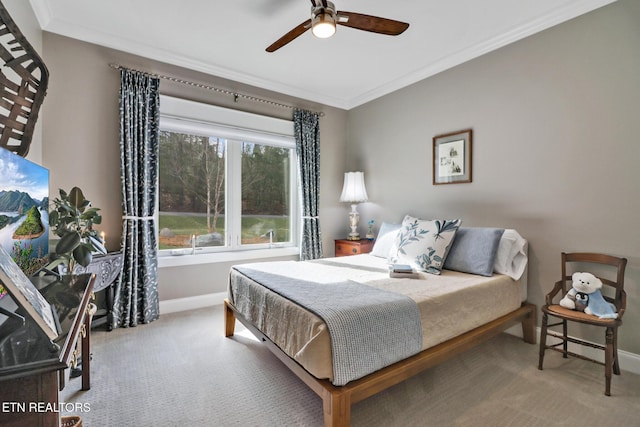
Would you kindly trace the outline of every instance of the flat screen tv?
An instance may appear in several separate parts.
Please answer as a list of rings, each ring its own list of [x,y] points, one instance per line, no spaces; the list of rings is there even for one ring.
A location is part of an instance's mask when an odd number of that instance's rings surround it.
[[[49,194],[49,170],[4,148],[0,148],[0,245],[14,260],[27,275],[42,265],[42,260],[48,256],[49,248],[49,231],[48,216]]]

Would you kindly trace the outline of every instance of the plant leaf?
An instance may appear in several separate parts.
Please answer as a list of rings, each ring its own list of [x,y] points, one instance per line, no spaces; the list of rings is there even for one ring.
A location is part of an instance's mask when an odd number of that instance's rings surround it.
[[[93,245],[93,249],[98,252],[99,252],[106,255],[107,251],[101,240],[93,236],[89,236],[90,243]]]
[[[91,263],[92,259],[92,254],[91,249],[86,246],[90,245],[81,244],[73,250],[73,256],[76,262],[84,267],[86,267]]]
[[[56,253],[60,254],[69,253],[75,250],[79,246],[81,241],[81,235],[77,232],[68,232],[67,234],[63,235],[57,243],[55,249]]]
[[[85,201],[86,200],[83,194],[81,189],[77,187],[73,187],[70,192],[69,195],[69,200],[74,207],[78,209],[80,209]]]
[[[49,213],[49,225],[53,227],[55,227],[56,226],[58,222],[59,216],[58,212],[54,210]]]

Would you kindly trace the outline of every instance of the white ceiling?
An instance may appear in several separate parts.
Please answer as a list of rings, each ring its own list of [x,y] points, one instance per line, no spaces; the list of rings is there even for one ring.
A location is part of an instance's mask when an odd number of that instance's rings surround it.
[[[335,0],[336,9],[395,19],[410,23],[408,30],[395,38],[339,26],[335,36],[326,40],[316,39],[309,31],[274,53],[265,53],[265,48],[294,27],[309,18],[311,4],[308,0],[29,0],[43,30],[294,96],[340,108],[349,109],[525,37],[615,1],[609,0]]]

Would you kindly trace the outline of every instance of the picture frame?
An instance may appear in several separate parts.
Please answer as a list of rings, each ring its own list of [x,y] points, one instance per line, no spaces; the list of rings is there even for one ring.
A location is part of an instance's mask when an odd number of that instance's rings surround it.
[[[472,182],[472,128],[435,136],[433,138],[433,185],[464,183],[468,183]]]
[[[53,340],[57,338],[59,334],[58,329],[58,323],[51,306],[43,296],[6,251],[0,245],[0,284],[14,300],[34,321],[39,326],[49,339]]]
[[[0,148],[0,194],[4,194],[0,202],[0,246],[7,252],[11,254],[16,250],[16,245],[22,250],[21,254],[28,253],[24,250],[30,247],[31,251],[28,259],[30,263],[39,264],[48,257],[49,249],[49,231],[48,210],[49,188],[49,170],[4,148]],[[41,227],[35,230],[35,224],[39,223]],[[29,223],[33,224],[27,227]]]

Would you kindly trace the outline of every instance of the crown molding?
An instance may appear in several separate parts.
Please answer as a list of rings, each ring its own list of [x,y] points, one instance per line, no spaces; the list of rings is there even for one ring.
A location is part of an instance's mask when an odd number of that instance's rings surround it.
[[[407,74],[350,98],[335,97],[322,93],[314,92],[298,86],[293,86],[241,72],[148,45],[105,33],[100,33],[76,23],[66,22],[56,18],[47,0],[29,0],[39,23],[43,30],[144,57],[246,84],[329,106],[347,110],[354,108],[456,66],[556,25],[617,1],[618,0],[585,0],[566,4],[535,20],[528,22],[494,38],[476,44],[432,63],[414,72]]]
[[[351,109],[361,105],[444,71],[542,31],[617,1],[618,0],[584,0],[584,1],[567,5],[537,19],[526,23],[498,36],[448,56],[414,72],[408,74],[349,100],[346,109]]]
[[[345,109],[348,104],[348,100],[306,90],[302,88],[284,84],[270,80],[261,78],[255,75],[243,73],[195,59],[188,56],[178,54],[157,47],[135,42],[127,39],[102,32],[98,32],[90,28],[53,18],[44,30],[56,34],[113,49],[181,67],[250,85],[325,105]],[[37,2],[41,0],[30,0]]]
[[[28,0],[39,24],[41,29],[45,29],[50,23],[53,18],[53,13],[49,3],[45,0]]]

